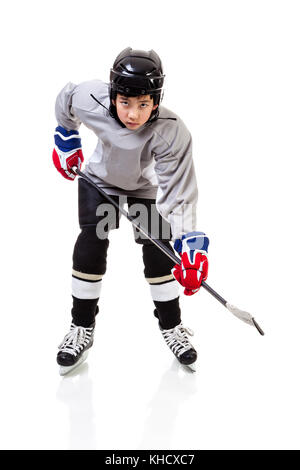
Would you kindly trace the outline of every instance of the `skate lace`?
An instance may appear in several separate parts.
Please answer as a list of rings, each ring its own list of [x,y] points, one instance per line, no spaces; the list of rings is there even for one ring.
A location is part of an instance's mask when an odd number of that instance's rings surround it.
[[[64,338],[59,347],[60,351],[68,353],[76,356],[84,347],[88,345],[91,339],[93,328],[88,328],[77,326],[72,323],[70,331]]]
[[[194,332],[190,329],[183,326],[181,323],[174,328],[169,330],[162,330],[163,336],[167,344],[172,350],[176,354],[179,356],[185,352],[192,348],[192,346],[187,335],[193,336]]]

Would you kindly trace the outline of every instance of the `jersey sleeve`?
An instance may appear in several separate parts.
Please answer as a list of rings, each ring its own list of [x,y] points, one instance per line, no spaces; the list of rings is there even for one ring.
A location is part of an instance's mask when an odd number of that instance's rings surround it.
[[[73,96],[77,87],[78,86],[72,83],[70,81],[60,92],[57,97],[55,105],[55,113],[58,124],[64,128],[69,131],[72,130],[78,130],[80,126],[81,122],[79,118],[75,115],[75,111],[72,107],[72,102]]]
[[[167,145],[162,153],[154,155],[155,161],[155,171],[158,179],[157,208],[161,215],[170,223],[172,232],[172,239],[175,240],[184,234],[196,230],[196,209],[198,194],[197,184],[192,154],[192,137],[183,122],[179,118],[172,133],[165,142]]]

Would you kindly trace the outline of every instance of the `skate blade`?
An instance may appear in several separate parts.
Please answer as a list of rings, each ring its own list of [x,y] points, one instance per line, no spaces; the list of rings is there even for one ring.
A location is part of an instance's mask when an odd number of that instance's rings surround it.
[[[85,361],[88,355],[88,351],[85,351],[79,360],[74,365],[70,366],[60,366],[59,373],[60,376],[63,376],[75,369]]]
[[[193,372],[196,372],[196,362],[193,363],[189,365],[185,365],[185,367],[189,370]]]

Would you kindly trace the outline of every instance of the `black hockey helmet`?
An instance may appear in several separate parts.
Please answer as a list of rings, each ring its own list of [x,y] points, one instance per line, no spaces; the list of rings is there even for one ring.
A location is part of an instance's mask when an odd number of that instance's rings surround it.
[[[111,100],[116,98],[117,93],[123,94],[129,96],[149,95],[153,96],[154,104],[159,104],[162,98],[162,91],[164,80],[163,70],[161,61],[157,53],[153,50],[148,51],[136,50],[128,47],[119,54],[115,60],[110,72],[110,96]]]

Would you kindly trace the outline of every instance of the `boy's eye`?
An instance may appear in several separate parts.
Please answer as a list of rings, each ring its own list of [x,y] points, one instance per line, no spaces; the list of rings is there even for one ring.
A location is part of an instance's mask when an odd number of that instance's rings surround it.
[[[141,107],[148,107],[148,104],[147,103],[143,103],[142,102]]]

